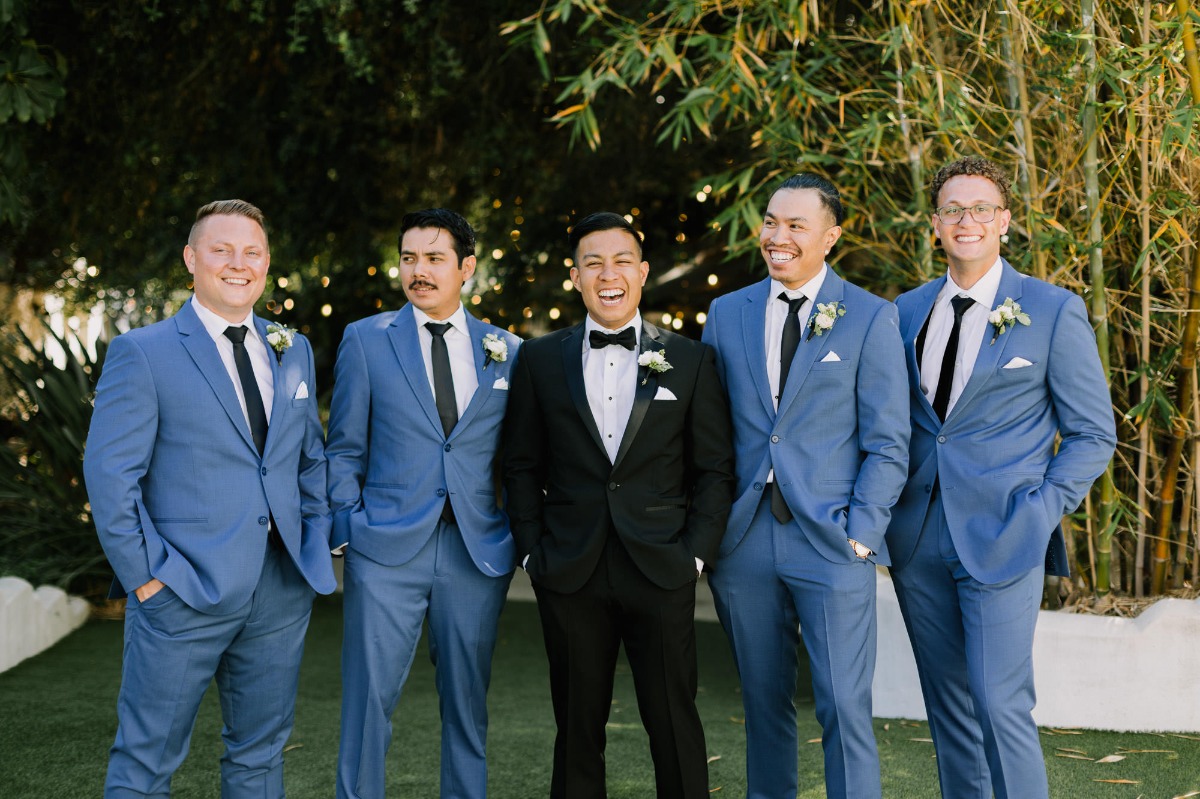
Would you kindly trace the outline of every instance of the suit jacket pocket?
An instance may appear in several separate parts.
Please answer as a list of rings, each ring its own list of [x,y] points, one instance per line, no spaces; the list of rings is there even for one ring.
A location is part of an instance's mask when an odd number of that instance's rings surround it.
[[[843,359],[845,360],[823,362],[818,360],[812,364],[811,371],[814,373],[829,371],[830,372],[849,369],[855,366],[856,362],[853,360]]]
[[[376,482],[370,481],[364,484],[365,488],[384,490],[405,490],[409,487],[407,483]]]
[[[654,512],[662,512],[686,509],[686,504],[680,503],[675,504],[668,504],[648,506],[644,508],[645,512],[651,513]]]

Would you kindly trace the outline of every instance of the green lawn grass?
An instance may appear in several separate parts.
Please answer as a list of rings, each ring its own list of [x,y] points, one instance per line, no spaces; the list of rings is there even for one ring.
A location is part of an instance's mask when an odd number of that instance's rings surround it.
[[[48,651],[0,675],[0,796],[4,799],[82,799],[101,795],[108,746],[113,739],[121,652],[122,624],[95,620]],[[548,795],[553,728],[545,657],[534,605],[511,601],[502,617],[490,699],[491,723],[489,741],[490,785],[492,799],[528,799]],[[1079,735],[1045,730],[1042,739],[1054,799],[1170,799],[1200,791],[1200,737],[1084,732]],[[338,734],[340,679],[341,601],[336,597],[318,599],[308,637],[293,735],[287,756],[286,783],[290,799],[332,797]],[[714,796],[744,796],[744,732],[738,682],[724,635],[716,623],[699,622],[700,683],[699,704],[711,757],[710,782]],[[409,798],[438,797],[439,725],[431,665],[424,650],[417,659],[394,720],[394,737],[388,760],[389,796]],[[609,797],[644,799],[654,796],[652,769],[628,671],[622,659],[608,733]],[[926,723],[877,720],[876,731],[882,762],[884,796],[890,799],[929,799],[937,796],[935,763]],[[182,799],[217,799],[220,718],[214,689],[206,696],[193,738],[190,756],[175,777],[173,795]],[[805,674],[797,696],[800,709],[800,798],[824,798],[819,735]],[[1099,758],[1132,749],[1120,762],[1099,763],[1077,757]],[[1095,780],[1130,780],[1124,785]]]

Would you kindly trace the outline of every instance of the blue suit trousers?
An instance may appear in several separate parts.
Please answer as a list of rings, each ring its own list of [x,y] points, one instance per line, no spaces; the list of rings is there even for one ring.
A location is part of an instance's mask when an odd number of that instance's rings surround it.
[[[831,563],[811,545],[795,521],[780,525],[771,513],[769,500],[763,498],[741,543],[715,566],[710,582],[719,618],[731,642],[740,675],[746,719],[748,799],[794,799],[797,793],[798,737],[794,699],[798,669],[798,645],[802,636],[810,661],[817,716],[821,724],[827,796],[831,799],[878,799],[881,793],[880,766],[872,723],[871,691],[876,657],[876,578],[874,564],[866,560],[849,563]]]
[[[299,670],[314,593],[283,550],[270,545],[255,592],[241,608],[226,614],[203,614],[188,606],[167,586],[143,603],[130,593],[126,611],[122,680],[118,701],[118,731],[110,756],[104,798],[169,797],[171,776],[185,758],[201,700],[214,676],[220,696],[225,750],[221,760],[222,799],[279,799],[284,796],[282,751],[292,729]]]
[[[954,549],[939,493],[933,498],[912,559],[902,568],[892,572],[898,599],[914,651],[936,751],[942,797],[946,799],[991,799],[994,790],[995,799],[1047,799],[1047,776],[1038,731],[1031,715],[1035,700],[1032,654],[1034,631],[1041,599],[1044,571],[1042,565],[1001,583],[983,584],[968,574]]]
[[[486,701],[498,623],[512,574],[495,577],[482,574],[472,561],[457,524],[439,521],[435,532],[412,560],[400,566],[382,565],[349,547],[345,559],[344,637],[342,655],[343,697],[336,794],[339,799],[382,799],[385,794],[385,758],[391,742],[391,720],[415,657],[424,622],[428,619],[430,656],[434,665],[442,727],[440,794],[443,799],[483,799],[487,791],[486,738],[488,717]]]

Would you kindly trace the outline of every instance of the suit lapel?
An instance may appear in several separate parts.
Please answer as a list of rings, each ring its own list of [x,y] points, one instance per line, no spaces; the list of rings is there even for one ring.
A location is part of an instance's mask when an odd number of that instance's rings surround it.
[[[637,373],[638,382],[630,415],[617,453],[613,465],[615,469],[628,451],[640,428],[658,387],[658,373],[644,366],[639,366]],[[643,327],[639,355],[644,352],[661,351],[665,346],[660,342],[658,329],[643,320]]]
[[[451,435],[451,439],[460,427],[465,427],[487,402],[491,396],[491,386],[500,370],[497,363],[485,371],[485,367],[490,362],[483,352],[482,342],[489,329],[472,315],[464,310],[465,317],[472,346],[471,350],[477,381],[477,387]]]
[[[950,424],[959,414],[960,410],[968,406],[995,372],[1007,345],[1012,337],[1013,329],[1000,336],[992,343],[994,329],[989,323],[979,344],[979,351],[970,378],[949,414],[946,421]],[[994,303],[999,306],[1007,297],[1019,302],[1022,289],[1022,275],[1004,260],[1001,278]]]
[[[601,452],[607,453],[596,423],[592,415],[586,392],[582,363],[583,333],[585,325],[581,322],[569,331],[562,341],[562,358],[569,392],[583,423]]]
[[[264,459],[267,450],[271,447],[275,437],[272,432],[276,430],[277,422],[281,422],[284,414],[284,405],[291,398],[284,396],[285,389],[281,362],[290,350],[285,350],[283,355],[279,356],[273,348],[267,342],[266,321],[254,315],[251,320],[268,351],[268,360],[271,369],[273,393],[272,408],[268,423],[268,432],[264,450]]]
[[[443,435],[441,420],[437,415],[435,399],[424,364],[419,337],[411,305],[406,304],[397,312],[387,330],[387,334],[399,362],[400,367],[417,401],[418,406],[439,435]]]
[[[189,300],[173,318],[181,335],[182,344],[212,389],[233,424],[247,445],[257,452],[250,430],[230,376],[225,367],[215,343],[195,312]]]
[[[774,419],[776,411],[771,393],[766,361],[765,337],[767,305],[771,298],[767,296],[771,282],[769,278],[760,283],[749,295],[747,303],[742,306],[742,327],[743,345],[756,393],[768,414]]]
[[[935,427],[940,427],[942,423],[921,388],[921,376],[918,364],[917,341],[929,318],[934,304],[946,280],[944,275],[920,288],[915,296],[911,317],[906,321],[907,329],[903,331],[904,346],[912,394],[918,398],[918,402],[922,407]]]
[[[844,282],[832,269],[828,269],[821,288],[814,302],[804,307],[808,315],[802,324],[801,339],[789,370],[788,381],[782,392],[779,407],[780,416],[790,406],[800,394],[802,386],[809,374],[818,354],[829,344],[832,350],[832,343],[838,339],[838,325],[846,323],[842,321],[835,322],[834,326],[821,336],[810,336],[807,320],[815,313],[818,304],[842,302],[844,295]]]

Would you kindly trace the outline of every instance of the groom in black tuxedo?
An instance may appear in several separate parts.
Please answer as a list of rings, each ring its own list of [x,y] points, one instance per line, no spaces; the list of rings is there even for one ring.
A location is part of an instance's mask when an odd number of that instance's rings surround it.
[[[606,797],[604,747],[618,648],[624,644],[652,754],[659,799],[705,799],[708,795],[705,742],[695,703],[697,680],[694,622],[695,582],[705,563],[714,560],[731,505],[733,485],[732,436],[728,409],[709,347],[642,321],[638,307],[649,266],[642,258],[640,236],[622,216],[598,212],[574,225],[569,239],[575,259],[570,276],[589,313],[584,323],[524,343],[514,370],[504,430],[506,503],[518,555],[536,591],[548,658],[557,731],[551,799],[602,799]]]

